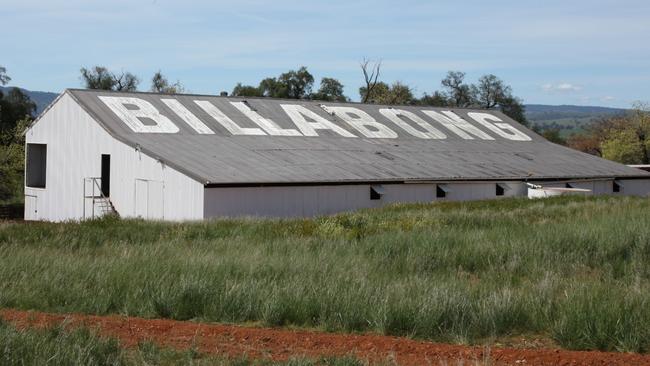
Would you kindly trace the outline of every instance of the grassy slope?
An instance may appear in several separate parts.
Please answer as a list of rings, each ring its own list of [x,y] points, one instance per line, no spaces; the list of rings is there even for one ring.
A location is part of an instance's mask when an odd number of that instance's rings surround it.
[[[649,352],[650,345],[650,203],[646,198],[565,198],[534,201],[519,199],[485,202],[406,205],[323,218],[299,220],[234,220],[178,224],[104,220],[79,224],[0,224],[0,306],[58,312],[117,313],[142,316],[229,322],[261,322],[268,325],[298,325],[336,331],[375,331],[388,334],[415,336],[439,341],[470,342],[516,334],[539,334],[551,337],[566,348]]]

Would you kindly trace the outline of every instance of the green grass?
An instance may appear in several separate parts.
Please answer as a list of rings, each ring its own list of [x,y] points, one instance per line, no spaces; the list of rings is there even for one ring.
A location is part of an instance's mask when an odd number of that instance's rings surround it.
[[[44,330],[19,330],[5,323],[0,321],[0,364],[5,365],[112,365],[123,364],[126,359],[117,341],[95,337],[86,329],[70,332],[66,332],[60,327]]]
[[[481,202],[404,205],[316,219],[278,220],[223,220],[194,223],[163,223],[110,219],[81,223],[0,224],[0,306],[55,312],[76,312],[241,323],[255,322],[272,326],[298,326],[345,332],[368,331],[458,343],[479,343],[514,335],[539,335],[551,338],[565,348],[650,352],[650,199],[617,197],[569,198],[538,200],[514,199]]]
[[[244,357],[240,358],[228,358],[224,356],[212,356],[202,355],[193,350],[181,351],[159,347],[150,342],[140,343],[136,349],[123,349],[116,339],[99,337],[85,328],[69,330],[61,326],[45,329],[18,329],[0,320],[0,364],[4,366],[40,366],[53,365],[57,366],[78,365],[90,366],[109,365],[113,366],[182,365],[247,366],[363,366],[362,361],[349,357],[311,359],[297,357],[284,362],[275,362],[263,359],[255,360]]]

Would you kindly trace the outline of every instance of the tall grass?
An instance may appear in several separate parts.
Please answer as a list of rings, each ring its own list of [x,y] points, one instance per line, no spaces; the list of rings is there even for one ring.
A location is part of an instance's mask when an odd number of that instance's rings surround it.
[[[101,338],[85,328],[68,330],[61,326],[44,329],[18,329],[0,320],[0,365],[7,366],[64,366],[68,365],[73,366],[127,366],[170,365],[259,366],[360,366],[365,364],[353,357],[338,357],[315,359],[296,357],[284,362],[275,362],[267,359],[231,358],[223,356],[214,356],[202,355],[194,350],[180,351],[168,348],[162,348],[150,342],[141,343],[134,349],[121,348],[117,340],[112,338]]]
[[[113,339],[102,339],[93,335],[86,329],[81,329],[69,332],[65,331],[61,326],[45,330],[19,330],[5,323],[0,321],[0,364],[8,366],[13,365],[62,365],[120,365],[126,363],[126,358],[117,341]]]
[[[582,198],[573,197],[531,201],[520,199],[481,202],[402,205],[329,217],[289,220],[220,220],[192,223],[167,223],[109,219],[80,223],[0,224],[0,306],[58,312],[113,313],[151,317],[228,322],[257,322],[272,326],[295,325],[335,331],[369,331],[470,344],[494,337],[527,334],[549,336],[566,348],[648,352],[650,348],[650,203],[649,199],[620,197]]]

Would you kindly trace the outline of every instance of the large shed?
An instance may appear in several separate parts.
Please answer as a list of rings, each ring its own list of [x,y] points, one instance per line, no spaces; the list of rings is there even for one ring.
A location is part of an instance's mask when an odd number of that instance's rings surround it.
[[[54,221],[91,218],[114,212],[124,217],[172,220],[195,220],[218,216],[310,216],[383,205],[387,203],[485,199],[526,195],[529,183],[545,186],[584,188],[595,194],[647,195],[650,191],[650,173],[553,144],[498,111],[271,99],[117,92],[68,89],[26,131],[25,219]]]

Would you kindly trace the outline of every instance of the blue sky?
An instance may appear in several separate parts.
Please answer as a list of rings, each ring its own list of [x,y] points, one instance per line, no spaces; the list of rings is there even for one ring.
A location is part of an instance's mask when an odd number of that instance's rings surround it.
[[[255,84],[262,78],[304,65],[319,79],[324,76],[336,77],[346,86],[346,93],[356,101],[362,80],[358,62],[364,57],[383,60],[382,81],[401,81],[412,86],[418,94],[438,89],[440,80],[449,69],[466,71],[470,82],[487,73],[496,74],[512,86],[514,93],[528,103],[597,105],[627,107],[637,100],[650,101],[650,1],[555,1],[499,0],[489,1],[263,1],[79,0],[56,1],[0,0],[0,21],[3,31],[0,41],[0,64],[6,67],[14,85],[29,89],[59,92],[68,87],[80,87],[79,67],[103,64],[113,70],[131,71],[142,79],[141,89],[148,90],[150,77],[159,69],[171,79],[181,81],[190,92],[214,94],[222,90],[230,91],[237,82]]]

